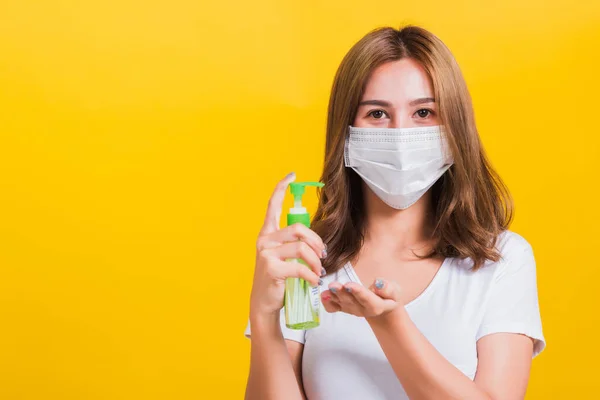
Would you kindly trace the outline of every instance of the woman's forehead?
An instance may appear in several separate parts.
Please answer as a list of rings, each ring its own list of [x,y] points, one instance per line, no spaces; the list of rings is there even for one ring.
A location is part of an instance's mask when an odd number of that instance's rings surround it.
[[[412,59],[403,59],[397,61],[389,62],[378,66],[369,77],[362,100],[383,100],[396,105],[404,104],[419,98],[433,97],[433,91],[430,79],[427,73],[421,65]]]

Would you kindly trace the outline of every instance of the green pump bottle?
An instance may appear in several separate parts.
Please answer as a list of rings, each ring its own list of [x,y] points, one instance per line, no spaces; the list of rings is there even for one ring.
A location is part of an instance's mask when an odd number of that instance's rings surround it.
[[[286,326],[291,329],[305,330],[319,326],[320,292],[319,287],[312,287],[308,282],[301,278],[286,278],[284,304],[285,310]],[[287,226],[291,225],[295,223],[301,223],[310,228],[310,216],[306,209],[302,205],[302,196],[307,186],[322,187],[325,185],[320,182],[292,182],[289,189],[294,197],[294,207],[290,209],[287,215]],[[302,259],[288,259],[287,261],[297,262],[307,265]]]

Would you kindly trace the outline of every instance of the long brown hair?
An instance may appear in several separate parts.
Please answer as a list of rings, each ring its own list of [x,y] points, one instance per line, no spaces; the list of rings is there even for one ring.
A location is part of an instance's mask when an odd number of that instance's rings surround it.
[[[329,100],[324,168],[321,178],[325,185],[319,193],[319,204],[311,227],[328,243],[329,256],[322,262],[328,272],[334,272],[357,255],[364,240],[364,209],[361,179],[353,170],[344,166],[343,155],[348,126],[352,124],[368,80],[373,70],[384,63],[409,57],[420,63],[430,77],[439,111],[440,123],[444,125],[454,163],[431,189],[435,225],[432,236],[434,247],[428,257],[438,255],[446,257],[471,258],[475,269],[481,267],[486,260],[499,261],[500,255],[495,247],[498,234],[508,228],[513,216],[512,200],[506,187],[487,159],[477,131],[470,95],[459,67],[450,51],[439,38],[423,28],[409,25],[399,30],[389,27],[378,28],[368,33],[351,48],[342,61],[335,76]]]

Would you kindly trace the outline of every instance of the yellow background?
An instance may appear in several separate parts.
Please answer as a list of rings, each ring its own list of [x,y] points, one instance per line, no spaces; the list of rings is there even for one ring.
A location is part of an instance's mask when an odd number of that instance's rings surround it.
[[[528,399],[597,397],[600,354],[598,343],[600,283],[598,222],[600,139],[598,128],[600,2],[508,0],[490,6],[480,1],[273,1],[110,0],[50,1],[0,0],[0,399],[155,399],[242,398],[249,359],[249,343],[244,337],[254,258],[254,243],[273,184],[292,169],[300,180],[318,179],[322,165],[327,100],[335,69],[348,49],[369,30],[382,25],[418,24],[433,31],[450,47],[462,68],[473,96],[478,126],[491,159],[511,189],[518,209],[513,228],[532,243],[537,259],[541,310],[548,349],[534,361]],[[308,202],[312,211],[316,203],[313,195]]]

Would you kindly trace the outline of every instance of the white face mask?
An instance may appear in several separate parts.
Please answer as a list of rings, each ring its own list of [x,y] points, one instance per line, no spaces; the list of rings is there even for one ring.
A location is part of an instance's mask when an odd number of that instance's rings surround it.
[[[345,166],[353,169],[379,198],[391,207],[398,209],[406,209],[417,201],[444,173],[452,165],[453,160],[445,138],[443,126],[435,126],[408,128],[361,128],[349,126],[349,133],[346,139],[344,155]]]

